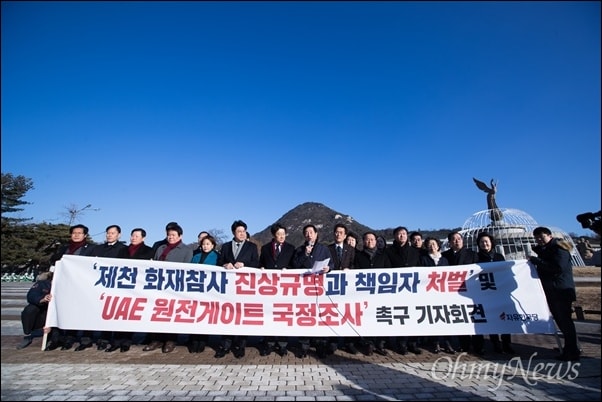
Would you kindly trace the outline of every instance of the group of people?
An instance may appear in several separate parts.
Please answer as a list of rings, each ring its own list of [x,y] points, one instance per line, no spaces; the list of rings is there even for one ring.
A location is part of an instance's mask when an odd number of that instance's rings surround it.
[[[495,238],[484,231],[477,236],[478,252],[465,247],[461,233],[453,232],[448,235],[449,249],[442,252],[440,239],[429,237],[424,240],[419,232],[408,233],[407,228],[400,226],[394,229],[394,239],[391,245],[370,230],[362,235],[363,248],[358,247],[358,237],[343,224],[336,224],[334,228],[334,242],[327,245],[320,242],[318,228],[310,223],[303,228],[304,243],[296,247],[286,241],[287,229],[278,222],[271,226],[272,240],[259,248],[250,239],[245,221],[235,220],[231,226],[233,238],[218,249],[216,239],[205,231],[198,234],[198,247],[194,249],[182,242],[183,228],[174,221],[165,226],[166,237],[150,246],[145,244],[146,232],[141,228],[131,229],[129,246],[120,241],[121,229],[117,224],[106,227],[106,242],[94,246],[87,241],[88,228],[81,224],[70,227],[70,241],[51,257],[51,266],[64,255],[73,255],[153,260],[214,265],[230,270],[248,267],[268,269],[313,268],[315,262],[329,260],[320,271],[380,268],[461,265],[505,260],[504,256],[495,251]],[[552,315],[564,336],[565,344],[559,359],[567,361],[580,359],[575,327],[571,316],[572,302],[576,300],[569,244],[554,238],[548,228],[538,227],[532,232],[537,243],[533,249],[537,256],[530,257],[530,261],[536,266]],[[457,340],[450,336],[420,338],[412,336],[384,337],[310,337],[300,334],[297,338],[295,353],[298,358],[306,357],[313,345],[318,356],[323,357],[334,353],[339,347],[351,354],[358,353],[388,355],[387,348],[403,355],[409,353],[422,354],[422,347],[431,343],[434,353],[471,352],[480,355],[485,354],[485,337],[481,335],[458,336]],[[44,330],[50,334],[46,350],[69,350],[77,343],[76,352],[96,345],[98,350],[127,352],[133,344],[144,344],[143,351],[161,349],[163,353],[170,353],[180,344],[186,344],[190,353],[203,352],[209,340],[209,335],[190,334],[106,332],[102,331],[67,330],[53,328]],[[28,304],[22,312],[24,339],[17,347],[21,349],[31,344],[33,337],[41,335],[51,291],[52,272],[48,272],[35,283],[27,294]],[[231,352],[236,358],[244,357],[247,344],[247,335],[222,335],[215,350],[215,358],[221,358]],[[259,343],[260,355],[265,356],[273,352],[283,356],[288,354],[289,337],[265,336]],[[514,355],[510,334],[491,334],[489,338],[495,352]]]
[[[590,243],[588,239],[581,237],[578,242],[577,245],[577,249],[581,256],[584,260],[589,260],[593,258],[594,254],[594,249]]]

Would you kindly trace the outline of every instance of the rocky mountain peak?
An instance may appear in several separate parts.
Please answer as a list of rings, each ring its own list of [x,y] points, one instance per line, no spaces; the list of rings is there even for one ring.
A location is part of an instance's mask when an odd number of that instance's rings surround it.
[[[327,244],[334,242],[333,232],[335,224],[344,223],[350,231],[354,232],[359,236],[372,229],[355,221],[350,215],[334,210],[320,203],[314,202],[306,202],[295,207],[273,222],[263,230],[252,235],[253,239],[259,243],[264,244],[271,240],[270,226],[274,223],[278,222],[287,228],[287,241],[295,246],[299,246],[304,242],[303,227],[308,224],[314,224],[318,231],[320,242]]]

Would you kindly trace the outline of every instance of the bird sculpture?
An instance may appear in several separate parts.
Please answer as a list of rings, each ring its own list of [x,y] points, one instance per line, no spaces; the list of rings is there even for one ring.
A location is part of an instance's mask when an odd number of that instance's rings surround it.
[[[483,191],[487,193],[487,206],[490,213],[490,217],[492,221],[497,222],[501,221],[503,218],[503,213],[498,207],[496,202],[497,184],[492,178],[490,182],[491,187],[487,186],[487,184],[473,177],[473,180],[478,188]]]

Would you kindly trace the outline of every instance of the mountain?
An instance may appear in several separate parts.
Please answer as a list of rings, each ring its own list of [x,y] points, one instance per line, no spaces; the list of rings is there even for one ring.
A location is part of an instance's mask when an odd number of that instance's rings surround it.
[[[310,202],[306,202],[295,207],[273,222],[274,223],[278,222],[287,228],[287,241],[295,246],[301,245],[305,240],[303,234],[303,227],[308,224],[313,224],[317,228],[320,242],[325,243],[331,243],[335,240],[333,236],[334,226],[338,223],[342,223],[346,225],[349,231],[355,232],[360,238],[360,242],[363,233],[372,229],[355,221],[351,216],[336,211],[320,203]],[[270,230],[271,224],[263,230],[251,236],[257,243],[264,244],[270,241],[272,237]]]
[[[263,230],[252,235],[252,239],[260,248],[261,245],[271,241],[272,236],[270,230],[271,224],[278,222],[287,228],[287,241],[297,247],[305,241],[302,230],[305,225],[310,224],[314,224],[318,230],[319,237],[319,241],[326,244],[334,243],[334,238],[333,233],[335,224],[340,223],[345,224],[350,232],[355,232],[358,236],[358,245],[361,249],[362,241],[361,237],[365,231],[372,231],[378,236],[383,236],[389,243],[394,239],[393,228],[381,229],[373,229],[358,222],[348,215],[334,210],[320,203],[312,202],[306,202],[295,207],[273,222]],[[407,228],[410,233],[415,230],[420,231],[425,239],[430,236],[440,239],[446,238],[447,234],[453,230],[460,230],[460,227],[452,229],[442,229],[426,231],[414,228]]]

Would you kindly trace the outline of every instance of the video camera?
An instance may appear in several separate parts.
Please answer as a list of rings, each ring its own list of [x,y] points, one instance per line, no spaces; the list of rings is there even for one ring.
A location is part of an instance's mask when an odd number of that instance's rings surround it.
[[[602,210],[595,213],[589,212],[577,215],[576,217],[577,221],[581,224],[582,228],[586,229],[590,229],[599,235],[602,235]]]

